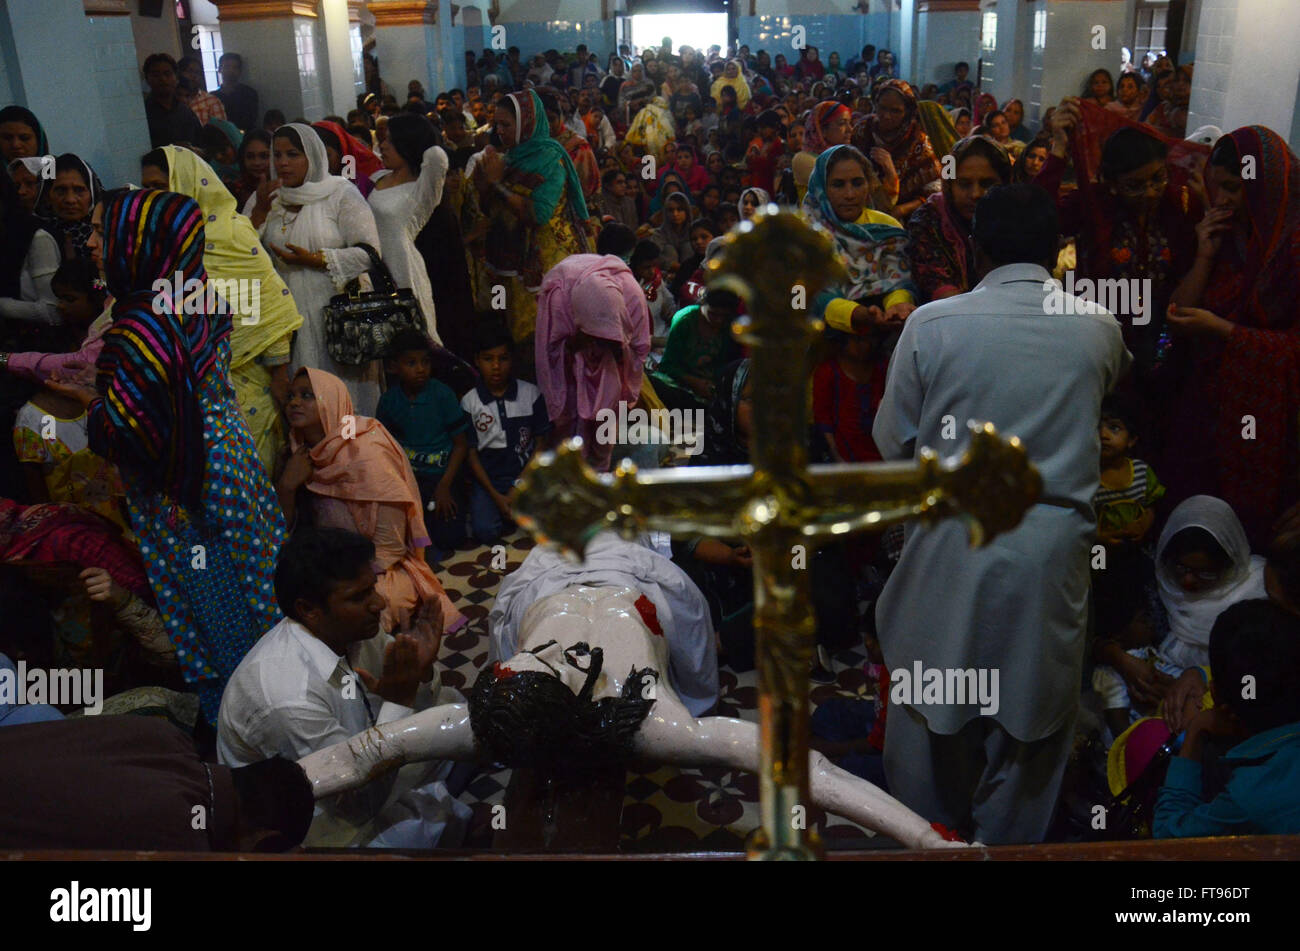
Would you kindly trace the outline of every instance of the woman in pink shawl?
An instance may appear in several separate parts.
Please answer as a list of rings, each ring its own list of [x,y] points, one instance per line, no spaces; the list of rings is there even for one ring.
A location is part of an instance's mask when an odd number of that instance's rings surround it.
[[[537,377],[558,437],[582,436],[586,460],[600,472],[609,468],[615,440],[596,438],[601,423],[597,416],[602,409],[612,410],[617,416],[620,402],[633,407],[641,391],[643,366],[650,347],[650,321],[645,295],[628,266],[614,255],[577,254],[564,259],[546,274],[539,293],[536,341]]]
[[[385,427],[375,419],[355,414],[350,394],[341,379],[320,369],[302,368],[294,378],[285,412],[290,426],[290,455],[276,484],[287,524],[294,525],[300,501],[309,509],[308,516],[314,524],[354,531],[372,540],[376,550],[377,590],[388,601],[380,622],[389,633],[407,629],[418,608],[431,600],[439,603],[446,634],[465,626],[467,619],[457,611],[425,559],[424,550],[430,543],[423,516],[418,486],[405,452]]]

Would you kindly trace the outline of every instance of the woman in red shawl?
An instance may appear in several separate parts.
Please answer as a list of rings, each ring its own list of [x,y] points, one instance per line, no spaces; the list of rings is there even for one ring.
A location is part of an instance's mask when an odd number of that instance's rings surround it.
[[[981,93],[975,98],[973,111],[974,115],[974,121],[976,125],[982,125],[991,113],[998,110],[998,104],[996,99],[991,93]]]
[[[363,195],[368,195],[373,185],[370,175],[384,168],[383,160],[371,149],[336,123],[323,121],[311,124],[318,133],[326,132],[330,135],[321,135],[330,163],[329,174],[340,175],[354,182]]]
[[[1263,126],[1249,126],[1227,134],[1216,143],[1207,166],[1207,196],[1212,206],[1196,229],[1198,247],[1194,266],[1175,291],[1168,319],[1173,330],[1192,344],[1196,369],[1181,397],[1200,417],[1199,423],[1178,434],[1201,450],[1198,461],[1208,463],[1215,482],[1199,490],[1218,495],[1230,504],[1243,523],[1254,548],[1265,545],[1272,521],[1297,498],[1297,420],[1300,408],[1300,162],[1281,137]]]
[[[659,177],[660,189],[665,176],[674,171],[678,174],[685,183],[691,196],[698,196],[710,182],[709,172],[700,162],[696,149],[688,144],[678,144],[670,167],[666,167]]]
[[[952,179],[943,179],[941,192],[930,196],[913,214],[907,223],[909,256],[921,303],[966,293],[976,282],[974,244],[971,234],[975,205],[991,187],[1008,184],[1012,173],[1012,160],[998,142],[988,136],[974,135],[959,141],[952,149],[954,174]]]
[[[818,156],[829,147],[849,143],[853,132],[851,111],[849,107],[835,100],[824,100],[813,107],[807,115],[802,150],[793,157],[791,166],[800,202],[806,192],[808,183]]]
[[[891,79],[880,83],[873,97],[874,110],[855,131],[852,142],[878,165],[878,160],[872,149],[883,148],[889,153],[899,184],[898,197],[893,209],[879,209],[890,213],[901,221],[930,196],[941,191],[941,167],[919,119],[917,100],[909,85],[902,80]],[[882,178],[888,180],[891,169],[878,168]]]
[[[1134,356],[1133,382],[1139,399],[1146,405],[1168,407],[1175,378],[1187,372],[1182,346],[1171,343],[1164,312],[1181,276],[1191,267],[1195,254],[1193,227],[1203,208],[1193,176],[1208,154],[1207,147],[1161,136],[1153,130],[1087,101],[1067,97],[1052,116],[1052,151],[1034,181],[1056,197],[1063,235],[1076,237],[1078,250],[1077,279],[1141,281],[1130,288],[1149,288],[1149,300],[1109,305],[1123,328],[1125,343]],[[1143,457],[1163,475],[1169,467],[1161,463],[1163,428],[1143,443]],[[1068,193],[1060,188],[1068,159],[1072,157],[1079,188]]]
[[[565,149],[576,170],[584,198],[591,202],[600,189],[600,170],[593,150],[589,142],[566,125],[565,118],[570,112],[567,101],[551,89],[543,89],[537,93],[543,105],[552,138],[559,142]]]
[[[819,58],[819,52],[816,46],[807,46],[802,50],[800,60],[795,68],[796,72],[803,81],[814,81],[822,79],[825,74],[825,67]]]

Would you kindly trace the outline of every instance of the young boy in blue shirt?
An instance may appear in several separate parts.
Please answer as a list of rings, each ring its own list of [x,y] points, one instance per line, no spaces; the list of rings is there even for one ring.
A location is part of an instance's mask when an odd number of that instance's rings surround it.
[[[375,416],[391,433],[405,450],[419,485],[426,523],[436,554],[433,560],[442,560],[466,538],[462,488],[457,482],[469,449],[469,423],[452,390],[433,376],[433,357],[429,339],[418,330],[408,329],[395,335],[389,346],[386,368],[391,385],[379,400]]]
[[[1179,756],[1172,758],[1156,806],[1153,824],[1154,837],[1185,837],[1256,834],[1292,834],[1300,832],[1300,647],[1300,620],[1269,600],[1255,599],[1235,603],[1220,614],[1211,631],[1209,650],[1214,706],[1196,715],[1189,724]],[[1235,744],[1215,764],[1227,775],[1220,788],[1207,795],[1202,764],[1204,743],[1209,737]]]
[[[512,372],[512,339],[505,327],[495,322],[484,322],[478,326],[475,341],[475,360],[482,382],[463,396],[460,405],[473,427],[477,444],[469,451],[469,468],[472,475],[469,504],[471,533],[481,544],[491,544],[501,537],[508,521],[512,521],[507,495],[539,445],[538,439],[552,430],[544,398],[536,384],[515,378]]]

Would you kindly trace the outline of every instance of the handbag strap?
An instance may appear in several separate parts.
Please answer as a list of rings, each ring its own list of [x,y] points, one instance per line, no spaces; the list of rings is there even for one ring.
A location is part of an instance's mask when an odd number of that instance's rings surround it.
[[[353,246],[364,250],[370,258],[371,265],[369,269],[373,280],[377,278],[382,280],[384,287],[380,289],[379,280],[375,280],[376,290],[386,294],[397,294],[397,289],[388,266],[384,263],[375,249],[367,243],[358,243]]]

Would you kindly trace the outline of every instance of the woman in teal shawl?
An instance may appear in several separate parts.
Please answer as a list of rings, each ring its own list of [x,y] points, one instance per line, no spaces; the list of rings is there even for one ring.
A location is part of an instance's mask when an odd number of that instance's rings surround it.
[[[569,255],[588,252],[587,221],[589,214],[576,170],[563,146],[551,137],[542,102],[534,91],[526,90],[509,95],[496,106],[495,126],[505,151],[504,155],[489,146],[475,168],[474,175],[481,207],[489,222],[486,241],[486,266],[493,276],[507,280],[507,309],[513,338],[520,343],[533,336],[536,320],[536,296],[546,271]],[[527,359],[527,349],[519,354]]]
[[[850,333],[865,333],[873,328],[896,329],[915,307],[914,291],[907,251],[907,234],[896,219],[869,207],[869,192],[872,175],[870,161],[857,149],[848,145],[837,145],[822,152],[809,179],[809,186],[801,210],[806,219],[827,229],[834,238],[836,250],[850,277],[846,284],[824,290],[814,303],[814,310],[831,328]]]

